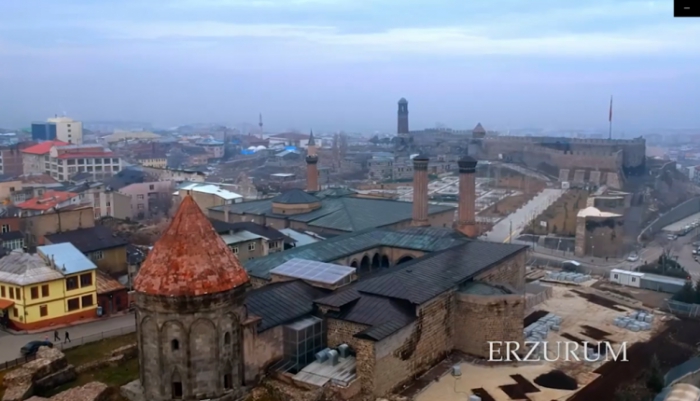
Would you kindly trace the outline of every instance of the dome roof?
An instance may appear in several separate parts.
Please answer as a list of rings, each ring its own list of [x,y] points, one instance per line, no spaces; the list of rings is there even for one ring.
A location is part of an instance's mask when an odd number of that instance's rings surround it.
[[[406,99],[405,98],[401,98],[398,103],[401,104],[406,104],[408,103]]]
[[[149,253],[134,281],[134,288],[137,292],[171,297],[198,296],[228,291],[245,284],[249,281],[248,276],[238,259],[219,236],[192,197],[188,195],[183,200],[170,225]]]
[[[272,199],[272,203],[285,204],[307,204],[320,202],[320,199],[300,189],[292,189],[285,192]]]

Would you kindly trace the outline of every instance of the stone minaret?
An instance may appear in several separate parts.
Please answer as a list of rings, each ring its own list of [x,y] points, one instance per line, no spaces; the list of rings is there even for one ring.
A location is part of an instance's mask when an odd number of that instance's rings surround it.
[[[243,394],[244,371],[242,337],[242,323],[247,319],[244,298],[249,285],[249,278],[237,258],[215,231],[193,199],[188,195],[183,200],[169,227],[155,245],[142,266],[134,282],[141,387],[144,399],[149,401],[194,400],[230,401],[239,399]]]
[[[466,155],[458,161],[459,175],[459,192],[458,215],[456,229],[469,237],[474,238],[478,236],[478,228],[476,224],[475,213],[475,202],[476,198],[475,185],[475,178],[477,161],[470,156]]]
[[[413,158],[413,167],[414,171],[413,186],[413,202],[412,225],[415,226],[429,226],[428,215],[428,169],[429,157],[421,153]]]
[[[307,154],[306,158],[307,168],[307,186],[306,190],[310,192],[320,191],[318,180],[318,156],[316,153],[316,146],[312,131],[311,131],[309,139],[307,146]]]
[[[398,110],[397,131],[398,136],[409,136],[408,106],[408,102],[405,98],[401,98],[398,103]]]

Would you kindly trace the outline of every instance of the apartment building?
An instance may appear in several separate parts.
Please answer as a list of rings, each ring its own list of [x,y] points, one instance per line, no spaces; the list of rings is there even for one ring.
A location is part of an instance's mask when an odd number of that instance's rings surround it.
[[[111,150],[100,145],[71,145],[61,141],[47,141],[22,150],[24,173],[45,173],[60,181],[67,181],[76,174],[85,172],[90,174],[93,179],[97,180],[111,176],[121,170],[122,164],[121,159],[114,154]]]
[[[30,142],[22,142],[17,144],[1,146],[0,149],[0,175],[2,174],[13,177],[23,174],[23,163],[22,150],[36,144],[35,142],[28,141]]]
[[[49,156],[51,148],[55,146],[64,146],[69,144],[58,140],[50,140],[22,149],[21,149],[23,165],[23,174],[41,174],[47,172],[50,166],[47,164],[49,161]]]
[[[52,141],[57,140],[65,142],[69,144],[82,144],[83,138],[83,127],[82,122],[66,117],[58,117],[50,118],[45,122],[38,122],[32,123],[32,139],[36,141]]]

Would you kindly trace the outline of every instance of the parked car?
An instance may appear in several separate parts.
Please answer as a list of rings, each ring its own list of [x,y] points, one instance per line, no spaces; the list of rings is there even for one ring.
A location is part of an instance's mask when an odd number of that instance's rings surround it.
[[[630,262],[637,262],[639,260],[639,256],[636,254],[631,254],[627,257],[627,261]]]
[[[668,235],[667,239],[671,241],[675,240],[679,237],[676,235],[675,235],[671,234],[673,235]]]
[[[49,341],[31,341],[23,346],[20,350],[21,355],[26,357],[27,356],[31,356],[35,355],[40,347],[45,346],[50,347],[48,348],[53,348],[53,343]]]

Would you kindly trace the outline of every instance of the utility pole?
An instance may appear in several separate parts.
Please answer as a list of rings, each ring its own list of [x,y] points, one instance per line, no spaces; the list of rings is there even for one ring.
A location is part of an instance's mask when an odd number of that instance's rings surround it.
[[[513,233],[512,224],[512,220],[509,220],[509,240],[508,238],[509,243],[512,243],[512,237]]]

